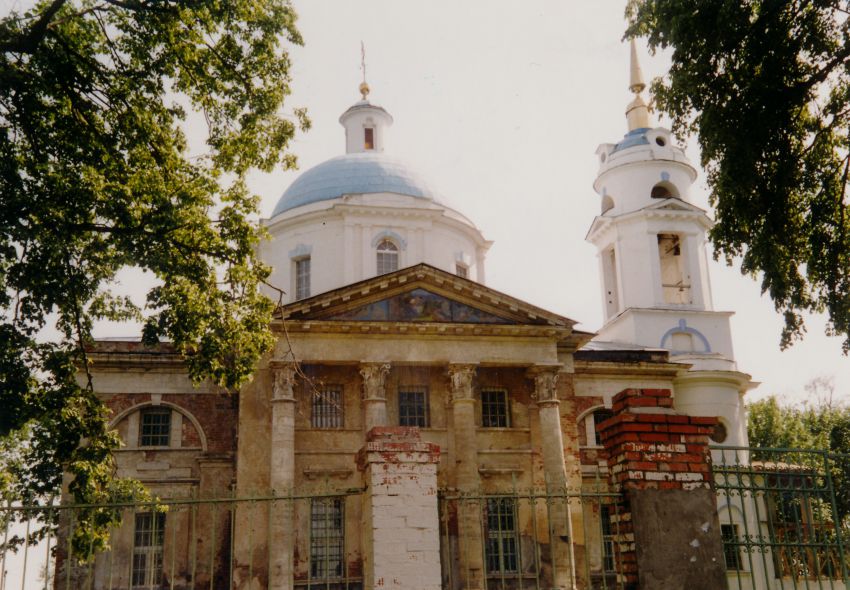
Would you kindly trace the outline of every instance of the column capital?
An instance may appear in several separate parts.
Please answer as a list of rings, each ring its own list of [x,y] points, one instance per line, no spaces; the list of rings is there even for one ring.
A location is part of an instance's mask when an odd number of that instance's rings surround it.
[[[527,377],[534,380],[535,389],[531,397],[536,400],[538,404],[550,402],[558,402],[557,390],[556,385],[562,365],[536,365],[529,368],[527,372]]]
[[[391,368],[391,363],[384,361],[361,361],[359,371],[363,379],[363,400],[386,400],[386,392],[385,388],[386,378]]]
[[[295,401],[294,390],[295,379],[297,372],[297,366],[295,362],[272,362],[270,366],[273,376],[272,401]]]
[[[447,371],[450,381],[450,394],[452,402],[463,401],[468,401],[473,399],[473,389],[472,385],[477,367],[475,364],[449,364]]]

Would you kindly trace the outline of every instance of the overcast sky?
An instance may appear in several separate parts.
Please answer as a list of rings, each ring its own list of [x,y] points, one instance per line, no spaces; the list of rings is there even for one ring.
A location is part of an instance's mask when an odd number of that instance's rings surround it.
[[[361,39],[365,44],[370,100],[386,108],[395,119],[386,150],[406,160],[444,194],[448,202],[470,217],[494,243],[486,262],[487,285],[578,321],[582,329],[595,330],[602,324],[602,309],[596,252],[583,238],[599,208],[599,198],[591,188],[597,171],[596,146],[620,139],[626,130],[624,110],[628,100],[628,45],[620,41],[625,26],[622,1],[584,2],[529,0],[523,2],[359,0],[295,0],[305,47],[292,49],[293,94],[288,106],[307,106],[314,127],[293,144],[302,171],[344,151],[344,134],[337,117],[359,97]],[[715,309],[737,312],[731,321],[738,367],[763,383],[750,398],[772,393],[802,396],[806,382],[818,376],[835,376],[836,392],[850,392],[850,361],[841,354],[840,339],[824,336],[825,319],[809,317],[807,340],[782,353],[778,346],[782,321],[769,299],[760,295],[759,283],[718,262],[711,269]],[[277,200],[299,171],[252,176],[251,187],[262,197],[263,214],[269,216]],[[643,69],[648,78],[665,74],[666,57],[644,54]],[[709,207],[703,173],[692,191],[692,202]],[[688,155],[698,167],[699,155],[692,140]]]

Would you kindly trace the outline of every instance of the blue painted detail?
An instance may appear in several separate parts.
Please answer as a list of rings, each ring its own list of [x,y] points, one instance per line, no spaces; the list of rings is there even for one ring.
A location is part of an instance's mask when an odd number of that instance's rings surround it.
[[[709,342],[705,336],[700,331],[688,326],[685,319],[679,319],[678,326],[668,330],[661,338],[660,348],[669,349],[667,345],[673,334],[682,333],[691,334],[700,340],[704,347],[704,350],[695,352],[711,353],[711,348]],[[682,352],[673,351],[673,354],[682,354]]]
[[[312,246],[299,243],[294,249],[289,252],[289,256],[291,259],[295,259],[309,256],[312,251]]]
[[[669,181],[670,179],[670,173],[666,171],[662,171],[661,173],[661,177],[662,181]]]
[[[632,147],[640,145],[650,145],[646,135],[650,128],[639,128],[628,132],[624,137],[623,140],[616,144],[611,151],[612,154],[619,151]]]
[[[401,161],[382,153],[367,152],[346,154],[324,162],[302,173],[286,190],[275,207],[272,217],[289,210],[305,205],[322,201],[335,199],[347,194],[395,193],[433,201],[437,200],[438,194],[417,174]]]
[[[382,230],[375,235],[371,242],[372,248],[376,248],[381,241],[385,239],[389,239],[392,241],[403,251],[407,249],[407,241],[397,233],[390,230]]]

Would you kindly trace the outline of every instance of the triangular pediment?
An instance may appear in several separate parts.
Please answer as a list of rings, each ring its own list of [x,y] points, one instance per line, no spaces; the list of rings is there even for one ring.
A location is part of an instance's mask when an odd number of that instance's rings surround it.
[[[575,322],[479,284],[424,264],[415,266],[366,280],[303,300],[286,305],[281,311],[282,318],[305,321],[352,322],[383,322],[425,324],[506,325],[549,326],[570,329]]]
[[[330,320],[416,322],[492,324],[510,324],[516,322],[423,288],[417,288],[397,294],[346,311],[342,311],[324,318]]]
[[[644,209],[648,210],[675,211],[684,211],[705,214],[704,210],[697,206],[677,198],[668,198],[653,204]]]

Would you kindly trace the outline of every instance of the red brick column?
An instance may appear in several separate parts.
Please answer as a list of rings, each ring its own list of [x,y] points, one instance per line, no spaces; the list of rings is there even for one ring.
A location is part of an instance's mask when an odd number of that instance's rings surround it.
[[[725,573],[720,532],[710,470],[709,436],[717,422],[716,418],[680,415],[674,412],[671,391],[663,389],[626,389],[613,398],[613,416],[598,426],[600,438],[608,454],[609,477],[615,489],[623,493],[623,501],[614,517],[614,530],[617,534],[622,575],[627,589],[661,590],[668,588],[710,589],[725,587]]]

